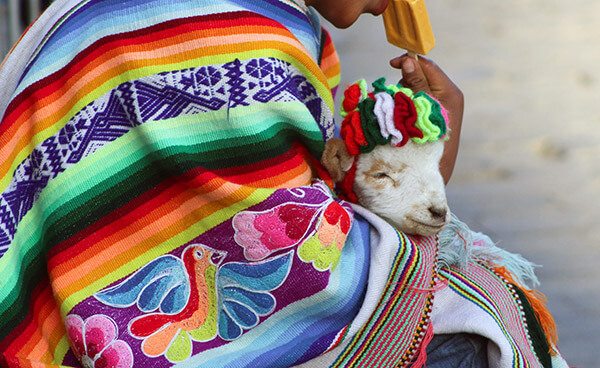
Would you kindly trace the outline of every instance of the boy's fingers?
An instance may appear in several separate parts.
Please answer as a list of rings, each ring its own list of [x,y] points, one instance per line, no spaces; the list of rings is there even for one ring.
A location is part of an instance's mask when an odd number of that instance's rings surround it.
[[[419,57],[419,63],[423,72],[431,86],[443,85],[449,83],[450,79],[444,72],[436,63],[431,60],[424,57]]]
[[[401,67],[403,78],[403,85],[411,89],[415,92],[424,91],[431,94],[429,83],[423,71],[419,62],[412,58],[407,57],[401,59]]]
[[[401,69],[402,61],[402,60],[405,56],[404,54],[403,56],[397,57],[390,60],[390,64],[393,68],[397,69]]]

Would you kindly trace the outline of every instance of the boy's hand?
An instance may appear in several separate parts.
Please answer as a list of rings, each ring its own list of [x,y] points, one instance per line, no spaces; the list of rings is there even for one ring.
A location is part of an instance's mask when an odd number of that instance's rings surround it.
[[[437,98],[448,111],[450,120],[450,126],[451,132],[449,141],[446,144],[444,155],[441,164],[441,172],[447,184],[452,173],[458,151],[464,108],[464,96],[462,92],[442,70],[432,61],[426,58],[419,56],[418,61],[407,55],[403,55],[390,61],[390,65],[397,69],[401,69],[403,78],[400,82],[403,86],[411,89],[415,92],[423,91]]]
[[[461,91],[443,71],[432,61],[423,57],[419,56],[418,61],[406,55],[390,60],[390,63],[394,68],[401,69],[403,77],[400,82],[404,86],[411,89],[415,92],[424,91],[437,98],[453,117],[452,120],[459,119],[461,122],[464,109],[464,97]],[[452,123],[451,129],[455,127]]]

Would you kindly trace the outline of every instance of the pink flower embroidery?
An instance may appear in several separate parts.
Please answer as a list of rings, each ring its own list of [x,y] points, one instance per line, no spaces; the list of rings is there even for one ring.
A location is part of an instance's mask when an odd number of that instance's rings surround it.
[[[73,351],[85,368],[102,368],[106,367],[123,368],[129,368],[133,367],[133,354],[131,349],[124,341],[116,339],[118,334],[118,328],[116,324],[110,317],[103,315],[95,315],[90,317],[84,321],[79,315],[69,315],[66,319],[66,324],[68,336],[71,342]]]
[[[275,251],[295,246],[305,239],[310,231],[314,231],[315,221],[322,205],[309,205],[292,202],[288,202],[265,211],[244,211],[235,215],[232,222],[235,232],[234,238],[237,244],[244,248],[244,254],[247,259],[253,261],[263,260]]]

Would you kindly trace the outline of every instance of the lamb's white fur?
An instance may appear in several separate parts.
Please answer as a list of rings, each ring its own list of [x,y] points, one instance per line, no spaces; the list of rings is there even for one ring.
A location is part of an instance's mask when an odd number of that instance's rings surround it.
[[[472,231],[448,211],[444,182],[439,169],[439,165],[444,149],[444,143],[440,141],[420,145],[410,141],[405,146],[398,148],[391,145],[377,146],[372,152],[353,157],[349,155],[343,142],[339,139],[333,139],[327,142],[322,159],[322,163],[330,173],[334,181],[339,182],[351,168],[354,161],[358,159],[354,188],[360,204],[394,224],[401,231],[408,234],[429,236],[440,232],[440,265],[463,267],[470,261],[490,262],[499,266],[506,267],[521,284],[539,284],[534,271],[535,265],[519,255],[508,252],[496,246],[489,237]],[[444,217],[434,216],[430,209],[434,208],[438,212],[446,212]]]
[[[354,158],[358,160],[354,188],[360,204],[394,224],[399,230],[408,234],[425,235],[435,235],[446,225],[450,218],[445,192],[444,182],[439,169],[439,164],[443,153],[444,143],[440,141],[420,145],[410,141],[400,148],[389,145],[379,145],[371,152],[362,154]],[[346,163],[351,159],[341,141],[330,140],[322,161],[330,172],[347,172],[351,166]],[[340,180],[340,175],[334,175],[334,180]]]
[[[409,234],[433,235],[439,232],[446,224],[450,217],[446,198],[444,182],[439,169],[439,165],[444,146],[442,141],[420,145],[410,141],[400,149],[390,145],[377,146],[372,152],[358,156],[356,177],[354,188],[361,204],[397,226],[399,230]]]

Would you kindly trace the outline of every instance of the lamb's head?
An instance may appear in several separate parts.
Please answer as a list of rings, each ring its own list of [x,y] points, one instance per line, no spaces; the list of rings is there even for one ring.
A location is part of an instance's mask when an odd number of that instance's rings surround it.
[[[337,138],[328,141],[322,162],[336,181],[342,181],[353,164],[353,160],[357,160],[352,188],[357,197],[358,203],[384,218],[405,233],[428,236],[438,233],[446,224],[450,218],[445,192],[444,182],[439,169],[439,164],[443,151],[443,142],[441,141],[420,145],[409,141],[406,145],[400,148],[389,145],[379,145],[371,152],[361,154],[353,158],[347,152],[343,142]]]
[[[446,224],[449,218],[444,182],[439,169],[439,164],[443,150],[443,142],[438,142],[422,145],[418,145],[409,141],[405,146],[400,149],[389,145],[378,146],[371,152],[358,157],[354,190],[357,194],[359,203],[397,226],[400,230],[409,234],[430,235],[438,233]]]
[[[373,83],[374,91],[369,93],[365,81],[360,81],[346,89],[342,106],[342,114],[345,118],[341,127],[342,140],[332,138],[326,144],[322,162],[348,200],[355,201],[393,223],[400,230],[409,234],[434,235],[446,225],[450,217],[446,199],[444,183],[439,168],[444,148],[444,141],[448,136],[448,114],[438,100],[423,92],[416,93],[399,85],[385,85],[385,80],[381,79]]]

